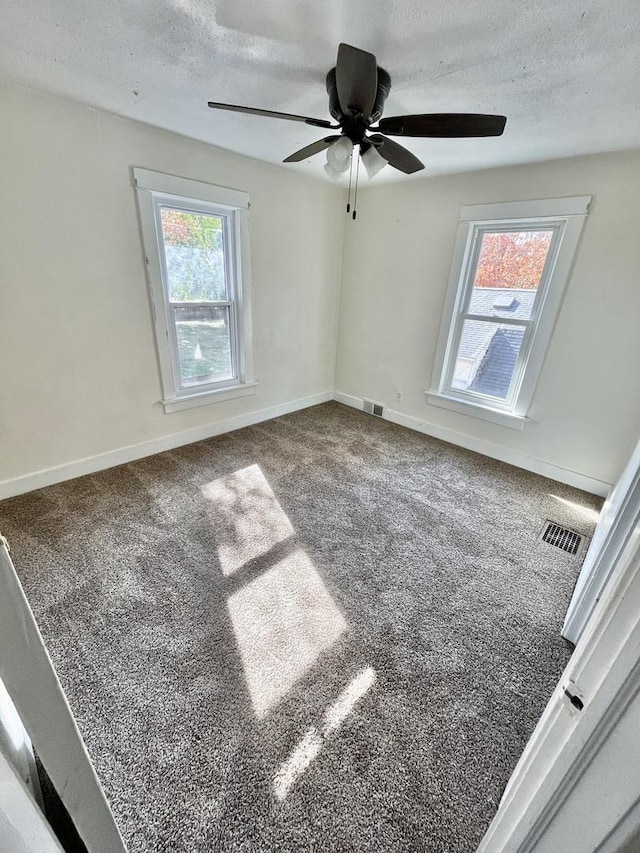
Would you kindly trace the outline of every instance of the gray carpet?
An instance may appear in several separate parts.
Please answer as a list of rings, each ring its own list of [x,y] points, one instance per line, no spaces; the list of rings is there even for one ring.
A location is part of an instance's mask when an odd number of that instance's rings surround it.
[[[590,534],[597,498],[332,403],[0,503],[0,527],[11,543],[13,559],[131,853],[197,851],[413,851],[469,853],[475,849],[496,808],[506,782],[571,652],[558,633],[579,567],[574,559],[537,540],[547,516]]]

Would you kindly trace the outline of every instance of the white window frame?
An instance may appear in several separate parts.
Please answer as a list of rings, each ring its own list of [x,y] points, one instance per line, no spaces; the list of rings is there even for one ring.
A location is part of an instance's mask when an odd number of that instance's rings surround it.
[[[255,393],[257,386],[253,373],[250,294],[248,213],[249,209],[249,196],[246,192],[134,167],[133,175],[137,196],[163,397],[162,401],[166,413],[227,400]],[[216,216],[224,220],[224,253],[228,291],[226,300],[193,304],[225,307],[229,308],[233,378],[191,385],[183,384],[179,365],[173,308],[169,300],[161,221],[161,208],[165,207]]]
[[[572,268],[581,233],[591,200],[590,196],[468,206],[461,209],[458,229],[433,371],[431,389],[426,392],[426,401],[431,404],[519,430],[523,428]],[[529,319],[505,317],[501,314],[476,316],[467,311],[483,235],[500,230],[550,230],[554,232],[542,275]],[[450,388],[463,323],[465,319],[494,320],[502,325],[525,326],[525,332],[513,375],[507,399],[503,401],[475,392]]]

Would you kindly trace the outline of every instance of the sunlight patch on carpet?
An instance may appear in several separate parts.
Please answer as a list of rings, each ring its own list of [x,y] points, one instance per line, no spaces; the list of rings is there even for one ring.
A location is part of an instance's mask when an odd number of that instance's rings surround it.
[[[597,524],[600,518],[600,512],[594,509],[566,499],[550,493],[550,497],[580,516],[581,516],[582,520],[590,524]]]
[[[321,735],[315,728],[311,728],[297,745],[288,759],[280,768],[274,779],[273,787],[276,798],[280,801],[284,800],[297,779],[303,774],[320,751],[323,743]]]
[[[275,546],[293,535],[294,529],[275,496],[259,466],[253,465],[203,485],[202,491],[212,523],[215,527],[218,544],[218,554],[222,571],[225,576],[230,576],[248,562],[267,553]]]
[[[368,692],[377,680],[376,671],[369,666],[353,678],[331,706],[325,711],[322,733],[315,727],[310,728],[296,746],[287,760],[281,766],[273,779],[273,791],[277,800],[284,801],[295,783],[307,769],[318,755],[326,739],[336,732],[348,716],[352,713],[355,706]]]
[[[352,679],[348,686],[343,690],[336,700],[327,710],[325,714],[323,731],[325,735],[336,731],[351,712],[356,704],[371,688],[376,680],[376,672],[370,665],[358,675]]]
[[[256,579],[233,594],[228,601],[228,607],[243,665],[246,680],[255,713],[259,717],[263,716],[286,695],[296,682],[305,675],[321,653],[329,648],[347,628],[347,624],[309,558],[302,550],[298,550],[275,565]]]

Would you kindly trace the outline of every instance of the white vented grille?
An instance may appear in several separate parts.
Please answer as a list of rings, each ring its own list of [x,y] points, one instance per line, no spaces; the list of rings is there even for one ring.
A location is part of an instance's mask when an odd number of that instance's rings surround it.
[[[576,532],[551,521],[547,520],[543,528],[540,538],[541,540],[570,554],[576,556],[580,554],[585,537]]]
[[[363,399],[363,411],[369,414],[375,415],[382,418],[384,409],[383,405],[367,399]]]

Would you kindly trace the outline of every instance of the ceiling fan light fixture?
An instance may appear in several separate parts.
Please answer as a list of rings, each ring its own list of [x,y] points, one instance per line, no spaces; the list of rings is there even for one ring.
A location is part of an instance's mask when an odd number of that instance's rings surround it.
[[[297,122],[340,133],[327,135],[295,152],[282,162],[297,163],[326,150],[325,171],[330,178],[339,181],[340,175],[349,172],[349,186],[355,169],[355,183],[356,187],[361,153],[370,180],[387,164],[405,174],[410,175],[424,169],[424,164],[409,150],[393,140],[392,136],[446,139],[500,136],[505,130],[506,117],[501,115],[468,113],[436,113],[383,117],[383,109],[391,87],[390,74],[378,65],[375,55],[345,43],[340,43],[335,67],[326,74],[326,87],[329,98],[329,111],[335,122],[308,116],[212,101],[207,102],[210,108]],[[354,164],[353,148],[359,148]]]
[[[339,173],[348,170],[350,165],[353,148],[353,143],[348,137],[342,136],[339,140],[332,144],[327,150],[327,165],[335,172]]]
[[[324,170],[327,175],[331,180],[335,181],[339,181],[343,176],[344,172],[340,171],[336,171],[328,162],[324,164]]]
[[[387,165],[387,160],[384,159],[377,150],[376,146],[371,144],[361,156],[362,162],[365,168],[367,175],[370,180],[374,178],[380,170]]]

